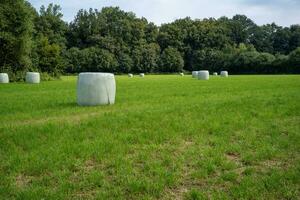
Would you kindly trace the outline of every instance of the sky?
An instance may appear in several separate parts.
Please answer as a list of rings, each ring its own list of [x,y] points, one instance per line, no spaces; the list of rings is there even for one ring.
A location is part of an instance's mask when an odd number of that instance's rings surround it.
[[[300,24],[300,0],[27,0],[37,9],[39,9],[41,5],[47,5],[50,3],[58,4],[62,7],[62,11],[64,15],[63,19],[68,22],[71,22],[79,9],[97,8],[99,11],[102,7],[109,6],[119,6],[122,10],[134,12],[139,17],[145,17],[149,21],[153,22],[158,25],[165,23],[171,22],[177,19],[189,16],[194,19],[200,19],[212,17],[217,18],[224,16],[231,17],[236,14],[244,14],[246,15],[259,25],[275,22],[277,24],[283,26],[289,26],[292,24]]]

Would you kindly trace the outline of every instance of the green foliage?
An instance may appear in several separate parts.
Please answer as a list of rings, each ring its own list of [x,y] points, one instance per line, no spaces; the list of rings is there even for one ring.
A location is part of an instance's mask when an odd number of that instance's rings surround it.
[[[249,39],[250,43],[254,45],[257,50],[257,51],[262,52],[274,53],[273,41],[273,37],[279,27],[276,24],[272,23],[274,24],[269,24],[261,26],[255,26],[253,29],[251,37]]]
[[[274,51],[280,53],[284,54],[288,54],[289,50],[290,33],[289,28],[279,28],[274,34],[274,39],[273,43]]]
[[[81,50],[79,48],[73,47],[69,49],[64,53],[64,57],[66,61],[66,72],[70,73],[74,73],[78,72],[81,68],[82,57]]]
[[[185,41],[187,38],[188,30],[192,27],[190,26],[194,23],[191,19],[187,18],[186,19],[178,20],[172,23],[168,24],[164,24],[160,27],[159,34],[157,39],[158,43],[162,49],[164,49],[170,46],[178,49],[183,52],[185,45]]]
[[[298,48],[290,53],[289,56],[291,64],[295,66],[300,66],[300,47],[298,47]]]
[[[253,30],[256,26],[254,22],[246,16],[244,15],[235,15],[234,17],[233,15],[232,21],[231,19],[229,25],[231,32],[231,37],[233,41],[237,44],[242,43],[247,43],[249,40]]]
[[[158,45],[154,43],[150,43],[152,44],[147,44],[136,46],[132,53],[134,64],[133,71],[138,72],[152,72],[155,70],[157,70],[159,58],[160,49],[159,45]]]
[[[277,54],[275,57],[275,61],[274,59],[272,70],[273,68],[273,73],[288,72],[289,70],[285,69],[290,67],[289,64],[289,56],[283,55],[281,54]]]
[[[106,7],[100,11],[91,9],[88,11],[84,10],[80,10],[77,14],[73,22],[70,23],[68,34],[69,47],[75,47],[84,48],[97,45],[101,43],[101,38],[108,37],[116,40],[115,43],[121,43],[127,46],[132,47],[135,45],[140,43],[140,41],[146,41],[146,32],[149,37],[152,37],[147,40],[155,40],[155,32],[157,31],[157,27],[153,26],[147,26],[147,21],[138,18],[132,13],[125,12],[121,10],[117,7]]]
[[[194,51],[192,59],[192,62],[193,70],[204,70],[217,71],[219,66],[221,66],[221,62],[222,56],[223,56],[221,51],[212,49],[202,49],[204,50],[200,50]]]
[[[95,9],[79,10],[73,21],[68,24],[62,20],[62,14],[60,5],[51,4],[41,7],[38,13],[27,1],[21,0],[12,1],[2,0],[0,7],[0,57],[0,70],[11,74],[33,70],[48,73],[52,76],[58,76],[62,73],[78,73],[82,71],[100,71],[122,73],[137,72],[173,72],[206,69],[213,71],[228,70],[232,73],[240,74],[251,73],[299,73],[297,54],[297,49],[300,45],[300,26],[281,27],[273,23],[259,26],[245,15],[236,15],[231,18],[223,17],[216,19],[212,18],[200,20],[193,20],[189,17],[176,20],[170,23],[163,24],[159,27],[143,18],[138,18],[133,12],[126,12],[117,7],[105,7],[100,10]]]
[[[127,73],[132,71],[133,67],[133,61],[129,54],[121,51],[121,52],[118,53],[118,64],[117,71],[120,72]]]
[[[97,49],[93,47],[92,47],[88,49],[89,60],[91,60],[91,62],[89,66],[88,65],[86,71],[95,71],[111,72],[115,72],[118,65],[118,63],[114,55],[115,54],[113,54],[106,50],[101,49]]]
[[[0,50],[1,61],[0,62],[0,70],[9,72],[12,81],[18,81],[25,78],[19,76],[27,71],[39,71],[47,73],[53,76],[57,76],[64,71],[64,60],[62,56],[62,51],[65,47],[66,39],[64,35],[67,28],[66,24],[62,19],[61,8],[57,5],[50,4],[47,9],[43,5],[41,8],[40,13],[37,13],[29,3],[22,0],[18,0],[14,1],[4,1],[0,6],[0,42],[2,46]]]
[[[18,0],[12,1],[6,0],[2,0],[0,6],[0,45],[1,43],[0,52],[0,71],[8,70],[13,73],[20,71],[25,71],[31,67],[31,61],[30,56],[32,41],[32,34],[33,30],[32,15],[31,9],[28,4],[25,4],[24,0]]]
[[[292,51],[299,47],[300,47],[300,25],[292,25],[290,28],[290,32],[291,32],[290,36],[290,40],[289,42],[290,46],[289,50]]]
[[[67,30],[67,25],[62,19],[63,14],[61,13],[61,9],[59,5],[49,4],[47,8],[44,6],[41,7],[40,12],[36,16],[34,22],[35,27],[34,40],[34,47],[32,52],[32,56],[35,66],[36,70],[46,73],[52,76],[57,77],[64,72],[65,66],[65,60],[63,56],[63,52],[66,47],[66,41],[65,34]],[[44,79],[47,80],[48,78]]]
[[[60,46],[61,48],[65,48],[66,42],[65,34],[67,30],[67,25],[62,19],[63,15],[61,12],[61,7],[58,5],[49,4],[47,8],[44,6],[41,7],[39,14],[35,19],[35,34],[37,37],[44,36],[42,37],[47,37],[50,44],[56,44]]]
[[[63,72],[64,68],[64,63],[63,59],[61,55],[61,47],[57,44],[49,44],[48,38],[46,37],[40,37],[36,42],[36,48],[35,50],[38,55],[38,60],[37,64],[39,69],[41,72],[45,72],[57,76]]]
[[[44,81],[52,81],[57,79],[58,78],[56,74],[46,73],[47,72],[42,72],[40,75],[41,80]]]
[[[300,47],[299,47],[293,51],[289,54],[289,63],[293,68],[294,69],[293,72],[296,73],[300,73]]]
[[[160,71],[167,72],[180,72],[183,70],[184,62],[184,61],[180,53],[176,48],[168,47],[163,52],[160,59]]]
[[[115,72],[118,66],[118,62],[114,55],[108,51],[103,49],[99,49],[94,47],[89,47],[91,48],[86,48],[82,50],[80,50],[77,48],[72,48],[67,51],[65,56],[67,60],[67,69],[72,73],[85,72],[89,71],[94,72],[100,71],[107,72]]]

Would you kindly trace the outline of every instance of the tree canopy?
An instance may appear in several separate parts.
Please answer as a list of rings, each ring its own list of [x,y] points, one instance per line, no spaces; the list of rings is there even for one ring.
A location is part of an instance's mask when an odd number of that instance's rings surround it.
[[[300,73],[299,49],[300,45],[300,25],[292,25],[288,27],[282,27],[273,23],[260,26],[244,15],[236,15],[231,18],[226,17],[202,19],[183,18],[170,23],[157,26],[143,18],[138,18],[133,12],[126,12],[117,7],[105,7],[100,10],[95,9],[79,10],[73,21],[67,23],[62,20],[63,14],[59,5],[51,4],[42,7],[37,12],[26,0],[0,0],[0,68],[1,72],[8,72],[17,80],[17,74],[30,70],[35,70],[55,76],[65,73],[77,73],[87,71],[100,71],[120,73],[136,72],[178,72],[205,69],[213,71],[228,70],[232,73],[240,74],[251,73]]]

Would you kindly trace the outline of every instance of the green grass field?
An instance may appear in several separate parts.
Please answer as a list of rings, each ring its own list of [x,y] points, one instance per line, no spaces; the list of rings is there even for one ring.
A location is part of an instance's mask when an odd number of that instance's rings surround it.
[[[44,82],[39,85],[33,85],[14,83],[0,86],[0,199],[164,199],[299,199],[300,193],[300,76],[232,76],[228,78],[212,77],[210,81],[199,81],[187,76],[183,77],[172,75],[156,76],[130,79],[124,76],[117,76],[117,97],[115,106],[82,107],[76,106],[76,77],[63,77],[61,81]]]

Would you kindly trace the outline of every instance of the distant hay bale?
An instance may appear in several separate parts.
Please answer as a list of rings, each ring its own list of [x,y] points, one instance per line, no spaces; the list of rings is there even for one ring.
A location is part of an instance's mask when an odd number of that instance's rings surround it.
[[[228,71],[221,71],[220,76],[223,77],[228,77]]]
[[[26,82],[32,84],[36,84],[40,83],[40,73],[36,72],[27,72],[26,75]]]
[[[184,73],[181,73],[178,75],[183,76],[184,76]]]
[[[219,73],[215,72],[214,71],[213,76],[218,76],[218,74]]]
[[[145,74],[144,73],[140,73],[139,77],[140,76],[142,78],[146,77],[145,76]]]
[[[198,71],[193,71],[192,73],[192,77],[195,78],[199,77],[198,76]]]
[[[77,88],[77,101],[78,105],[83,106],[109,105],[115,103],[116,88],[116,84],[114,74],[108,73],[80,73],[78,77]]]
[[[128,77],[131,78],[133,77],[133,74],[128,74]]]
[[[209,80],[209,71],[205,70],[202,70],[198,72],[198,80]]]
[[[0,83],[9,83],[9,77],[7,73],[0,73]]]

